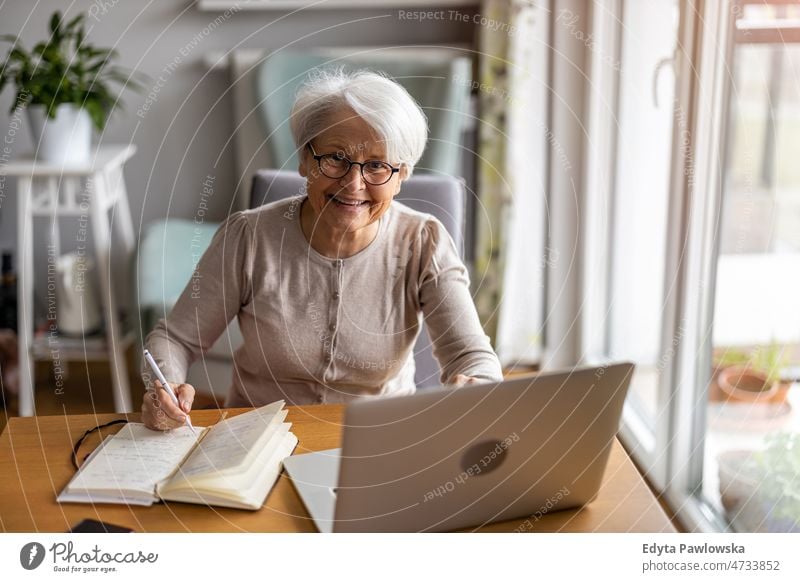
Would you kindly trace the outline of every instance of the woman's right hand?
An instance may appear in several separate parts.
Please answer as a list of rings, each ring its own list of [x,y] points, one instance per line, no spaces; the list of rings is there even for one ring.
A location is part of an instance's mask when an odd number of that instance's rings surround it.
[[[189,384],[181,384],[173,388],[181,406],[176,405],[158,380],[155,380],[155,390],[147,390],[144,397],[142,407],[142,422],[149,428],[153,430],[168,430],[185,425],[185,419],[191,409],[195,394],[195,388]]]

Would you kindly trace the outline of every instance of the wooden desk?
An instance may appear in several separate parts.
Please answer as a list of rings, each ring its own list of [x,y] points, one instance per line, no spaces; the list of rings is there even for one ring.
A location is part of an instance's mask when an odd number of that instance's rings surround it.
[[[124,415],[88,415],[11,418],[0,440],[0,532],[64,532],[86,517],[132,528],[138,532],[312,532],[316,530],[287,476],[282,474],[269,496],[265,507],[255,512],[177,503],[160,503],[150,507],[112,505],[58,504],[55,497],[75,473],[70,460],[72,444],[88,429]],[[674,532],[673,527],[620,445],[615,441],[601,491],[596,500],[584,508],[550,513],[537,520],[516,520],[482,527],[481,531],[513,531],[519,528],[525,531],[550,532]],[[300,438],[297,453],[340,447],[340,424],[344,407],[340,405],[289,407],[288,421],[293,423],[292,431]],[[220,411],[193,411],[191,421],[200,426],[211,425],[219,419]],[[131,414],[128,418],[138,422],[139,414]],[[240,413],[245,409],[229,410],[229,415]]]

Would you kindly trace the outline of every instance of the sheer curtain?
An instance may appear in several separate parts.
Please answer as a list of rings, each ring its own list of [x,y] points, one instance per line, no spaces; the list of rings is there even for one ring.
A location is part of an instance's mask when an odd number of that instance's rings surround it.
[[[476,304],[487,332],[492,337],[504,366],[538,361],[542,344],[542,333],[545,273],[549,262],[555,257],[545,246],[547,161],[548,157],[547,93],[549,2],[535,3],[522,0],[485,0],[481,8],[478,87],[480,119],[478,154],[478,200],[476,211],[476,255],[474,280]]]

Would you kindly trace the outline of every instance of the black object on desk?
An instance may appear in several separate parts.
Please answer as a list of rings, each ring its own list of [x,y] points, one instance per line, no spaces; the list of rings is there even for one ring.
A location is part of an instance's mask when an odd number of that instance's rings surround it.
[[[70,530],[70,533],[129,533],[134,531],[132,529],[107,523],[92,519],[84,519]]]

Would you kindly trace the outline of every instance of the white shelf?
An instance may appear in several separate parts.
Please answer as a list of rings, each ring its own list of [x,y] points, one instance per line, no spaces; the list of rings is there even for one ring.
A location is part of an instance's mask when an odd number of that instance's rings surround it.
[[[355,62],[366,59],[371,64],[382,59],[393,61],[404,58],[412,60],[416,63],[439,63],[448,58],[454,59],[463,56],[470,56],[473,50],[470,44],[464,43],[452,43],[447,45],[438,45],[391,47],[374,45],[338,47],[315,47],[307,52],[311,54],[327,57],[333,60],[344,59]],[[234,51],[212,50],[204,54],[203,59],[204,66],[210,70],[221,71],[231,68],[234,62],[247,69],[253,68],[267,57],[269,51],[265,49],[238,49]]]
[[[292,10],[303,9],[307,10],[376,9],[418,9],[431,10],[438,8],[472,7],[479,5],[479,0],[251,0],[246,2],[231,0],[197,0],[197,8],[202,11],[249,10],[259,10],[263,11],[276,10]]]
[[[111,387],[116,412],[125,413],[133,410],[124,349],[132,343],[135,335],[122,333],[112,271],[112,237],[119,237],[126,258],[131,257],[135,246],[135,237],[123,174],[124,163],[137,152],[134,144],[98,146],[86,163],[66,165],[48,164],[29,156],[16,159],[0,168],[0,175],[16,178],[18,259],[18,295],[20,302],[18,331],[20,369],[19,416],[35,415],[34,388],[34,361],[43,359],[76,360],[109,360],[114,368]],[[34,238],[34,218],[45,215],[52,220],[49,226],[49,253],[56,257],[61,255],[59,218],[66,215],[75,216],[85,216],[91,232],[100,285],[101,300],[108,337],[104,340],[93,338],[87,340],[50,336],[34,337],[33,293],[34,289],[34,244],[48,243],[46,236]],[[109,218],[108,209],[115,210]]]
[[[56,176],[88,176],[106,167],[124,164],[128,160],[136,153],[136,146],[132,144],[126,145],[117,145],[101,146],[94,151],[86,163],[63,165],[53,164],[36,160],[31,153],[12,160],[7,164],[0,167],[0,174],[10,176],[29,176],[33,177]]]
[[[74,338],[56,335],[52,337],[47,334],[35,338],[32,343],[31,350],[31,357],[37,361],[58,359],[64,361],[109,361],[109,351],[107,341],[104,336],[93,336],[86,338]],[[120,341],[121,351],[125,352],[135,339],[135,335],[132,331],[125,334]]]

